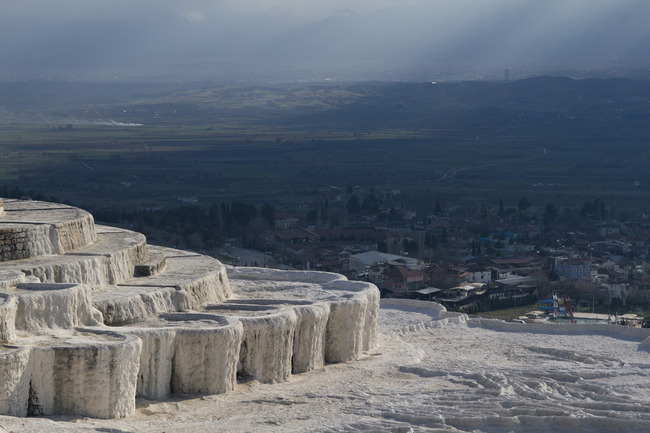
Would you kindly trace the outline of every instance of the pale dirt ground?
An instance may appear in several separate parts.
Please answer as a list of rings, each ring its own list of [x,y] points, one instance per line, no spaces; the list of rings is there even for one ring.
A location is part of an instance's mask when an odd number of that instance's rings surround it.
[[[650,353],[646,343],[597,335],[579,336],[539,332],[502,332],[467,326],[464,320],[430,322],[436,313],[409,307],[383,306],[380,313],[379,346],[358,362],[328,365],[320,370],[293,376],[290,382],[270,385],[254,381],[240,384],[234,392],[222,395],[182,396],[155,402],[140,401],[135,415],[126,419],[102,420],[69,417],[25,418],[0,417],[0,431],[105,432],[306,432],[385,432],[583,432],[650,432]]]

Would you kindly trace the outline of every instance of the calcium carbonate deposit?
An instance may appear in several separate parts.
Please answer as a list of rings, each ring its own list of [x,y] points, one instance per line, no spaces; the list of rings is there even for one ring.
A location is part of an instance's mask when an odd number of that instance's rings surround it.
[[[215,259],[194,253],[147,245],[144,235],[116,228],[96,226],[91,215],[74,207],[40,202],[9,200],[0,204],[0,411],[1,416],[84,416],[103,419],[131,417],[136,414],[136,399],[157,400],[203,394],[234,393],[238,382],[280,383],[290,381],[293,375],[323,368],[326,363],[356,360],[376,346],[378,321],[379,293],[374,285],[351,282],[339,275],[313,272],[284,272],[265,270],[229,271]]]
[[[609,325],[581,325],[525,324],[467,318],[430,302],[381,300],[374,285],[347,281],[339,275],[313,272],[291,272],[252,268],[226,268],[214,260],[194,254],[152,247],[130,232],[107,241],[104,234],[116,234],[115,229],[96,228],[97,239],[79,250],[75,274],[88,276],[85,284],[72,284],[66,265],[53,272],[54,260],[38,265],[32,257],[19,259],[34,266],[14,266],[14,260],[2,264],[0,274],[7,281],[0,293],[0,414],[0,431],[52,432],[182,432],[191,431],[268,432],[540,432],[650,432],[650,332],[646,329]],[[62,280],[36,281],[35,268],[44,269],[40,275],[58,275]],[[85,247],[99,250],[102,243],[108,252],[99,258],[83,252]],[[139,271],[127,277],[125,268],[134,264]],[[85,267],[90,263],[100,268],[91,271]],[[12,214],[8,201],[4,211]]]

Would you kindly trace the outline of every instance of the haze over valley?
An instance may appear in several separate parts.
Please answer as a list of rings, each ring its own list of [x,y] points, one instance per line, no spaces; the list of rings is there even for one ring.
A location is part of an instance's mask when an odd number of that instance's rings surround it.
[[[543,74],[569,74],[576,77],[595,76],[631,76],[649,68],[650,31],[645,18],[650,15],[649,2],[634,0],[610,1],[606,0],[536,1],[497,0],[488,2],[473,0],[448,1],[440,0],[299,2],[284,0],[268,2],[254,0],[217,2],[197,0],[183,2],[144,0],[137,1],[109,0],[51,2],[43,0],[3,0],[0,18],[0,80],[47,79],[78,80],[197,80],[259,82],[336,80],[340,81],[395,80],[421,81],[442,80],[502,79],[506,68],[513,79]]]

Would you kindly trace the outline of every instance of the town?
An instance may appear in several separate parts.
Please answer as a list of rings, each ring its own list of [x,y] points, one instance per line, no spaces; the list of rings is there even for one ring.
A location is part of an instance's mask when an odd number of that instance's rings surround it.
[[[484,204],[474,211],[434,201],[431,214],[421,215],[405,206],[398,190],[379,192],[358,186],[343,188],[331,186],[322,190],[323,204],[301,203],[282,209],[272,209],[272,218],[266,218],[268,230],[257,230],[258,239],[226,238],[224,252],[232,245],[254,246],[265,254],[263,259],[248,263],[231,256],[231,262],[239,266],[284,267],[342,273],[350,279],[372,282],[380,288],[382,296],[436,301],[451,310],[473,313],[521,305],[530,305],[555,293],[569,297],[578,309],[612,315],[647,310],[650,297],[650,264],[647,260],[650,243],[650,225],[644,216],[638,221],[622,222],[607,218],[606,204],[599,199],[585,202],[579,209],[561,209],[552,203],[536,207],[522,196],[513,207],[504,206],[502,199],[491,208]],[[251,217],[249,227],[259,226],[260,220]],[[269,206],[265,205],[260,212],[269,216]]]
[[[32,198],[72,205],[91,212],[98,222],[144,233],[153,244],[202,252],[237,266],[279,267],[328,271],[375,283],[386,297],[417,298],[439,302],[450,310],[487,313],[546,299],[553,293],[570,298],[576,310],[616,316],[627,312],[648,312],[648,226],[646,204],[650,194],[646,152],[650,107],[638,97],[649,93],[648,80],[626,79],[577,80],[559,77],[535,77],[504,82],[332,83],[292,86],[236,86],[188,84],[174,91],[165,86],[108,83],[101,85],[42,83],[5,86],[12,108],[27,124],[4,124],[0,131],[5,167],[0,178],[0,198]],[[29,105],[42,100],[42,95],[50,95],[48,118],[61,119],[44,125],[31,117]],[[141,99],[116,102],[106,97],[114,93],[144,92]],[[80,118],[111,119],[96,125],[73,121]],[[238,248],[259,251],[255,257],[231,251]]]

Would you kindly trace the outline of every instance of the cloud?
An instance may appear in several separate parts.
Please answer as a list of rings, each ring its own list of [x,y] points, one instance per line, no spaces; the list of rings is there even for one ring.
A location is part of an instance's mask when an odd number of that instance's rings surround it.
[[[422,0],[243,0],[185,0],[181,3],[177,0],[6,0],[0,0],[0,21],[22,19],[54,22],[76,20],[93,17],[102,17],[109,19],[130,17],[136,20],[147,20],[149,16],[154,16],[163,13],[171,13],[183,19],[195,22],[217,17],[226,14],[259,14],[271,16],[308,20],[321,19],[341,9],[349,9],[362,14],[387,7],[396,6],[401,7],[423,3]]]
[[[559,59],[574,60],[577,65],[587,56],[598,61],[621,64],[627,59],[650,59],[650,30],[644,20],[650,12],[650,2],[644,0],[373,0],[80,0],[0,0],[0,80],[4,72],[21,77],[32,71],[65,70],[75,74],[79,71],[93,73],[112,69],[151,71],[155,74],[168,74],[175,68],[191,71],[221,71],[239,67],[232,75],[240,76],[240,71],[254,70],[264,77],[270,66],[300,75],[300,71],[320,71],[324,64],[340,71],[365,62],[373,67],[357,66],[360,71],[380,71],[394,63],[407,70],[412,64],[435,65],[449,63],[470,65],[475,71],[486,65],[502,71],[503,65],[560,64]]]
[[[318,0],[228,0],[233,8],[242,11],[262,13],[269,15],[291,17],[299,19],[310,20],[322,19],[334,14],[342,10],[349,10],[354,12],[363,14],[389,7],[405,7],[412,6],[424,3],[424,0],[330,0],[326,1]]]
[[[193,22],[202,22],[204,19],[203,13],[201,11],[195,10],[186,10],[182,13],[182,17],[188,21]]]

